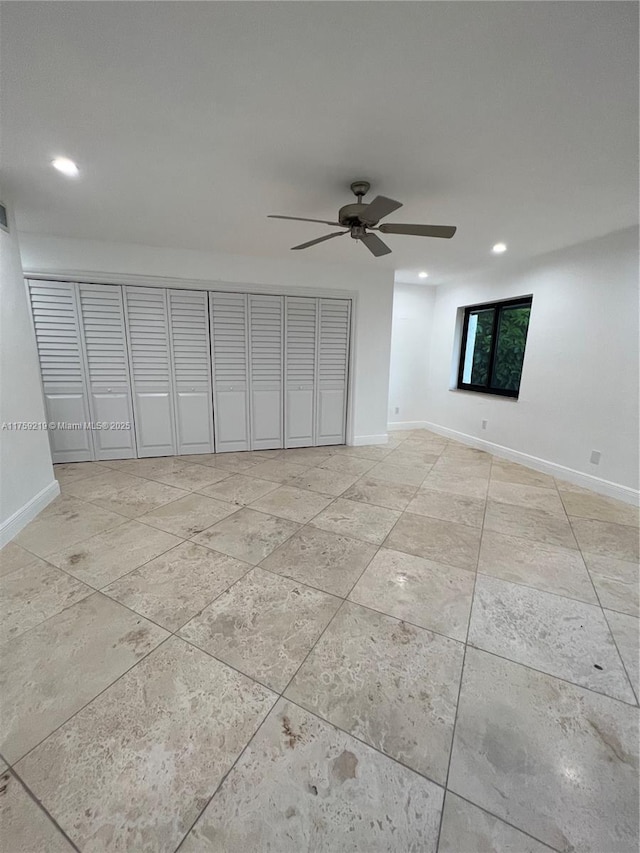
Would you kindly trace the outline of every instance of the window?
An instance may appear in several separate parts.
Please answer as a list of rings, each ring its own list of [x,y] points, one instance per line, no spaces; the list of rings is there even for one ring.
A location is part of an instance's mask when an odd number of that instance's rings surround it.
[[[511,300],[465,308],[457,388],[462,389],[518,398],[532,300],[530,296]]]

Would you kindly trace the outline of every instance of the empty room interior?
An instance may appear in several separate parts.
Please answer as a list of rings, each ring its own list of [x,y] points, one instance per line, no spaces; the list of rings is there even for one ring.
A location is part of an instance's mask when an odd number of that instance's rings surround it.
[[[0,324],[0,852],[20,853],[635,853],[638,849],[639,595],[638,2],[329,2],[129,2],[63,2],[1,2]]]

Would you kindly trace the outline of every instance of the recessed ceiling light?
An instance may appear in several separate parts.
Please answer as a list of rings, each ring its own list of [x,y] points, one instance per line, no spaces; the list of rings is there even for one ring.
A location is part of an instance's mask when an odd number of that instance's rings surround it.
[[[426,279],[428,277],[428,273],[426,271],[422,271],[418,273],[418,277],[422,279]]]
[[[500,254],[504,253],[507,249],[507,245],[501,242],[500,242],[495,244],[492,248],[492,252],[495,254]]]
[[[79,173],[78,166],[70,159],[63,157],[57,157],[52,162],[53,167],[68,177],[76,177]]]

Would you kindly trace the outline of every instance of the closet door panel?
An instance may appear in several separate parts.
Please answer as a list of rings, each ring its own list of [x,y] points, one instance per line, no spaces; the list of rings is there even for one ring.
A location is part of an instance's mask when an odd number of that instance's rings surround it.
[[[248,390],[249,386],[248,364],[247,298],[244,294],[211,292],[210,297],[211,344],[213,368],[215,446],[217,452],[241,451],[250,449]]]
[[[251,427],[251,447],[255,450],[281,448],[283,444],[283,401],[282,397],[283,377],[283,297],[250,295],[249,300],[251,403],[250,417]]]
[[[170,343],[167,313],[166,290],[158,288],[125,287],[125,299],[135,418],[135,430],[139,457],[175,455],[176,449],[173,409],[173,391],[171,377]]]
[[[169,294],[169,308],[171,331],[177,441],[178,454],[212,453],[214,449],[210,346],[209,336],[208,297],[205,291],[171,290]]]
[[[84,371],[84,366],[77,306],[77,284],[64,282],[46,282],[31,280],[29,286],[32,314],[40,365],[47,420],[51,422],[83,425],[91,420]],[[94,458],[91,431],[84,427],[76,429],[49,429],[48,434],[54,463],[88,461]]]
[[[304,297],[286,297],[285,302],[286,335],[285,346],[285,447],[313,446],[315,439],[315,399],[318,301],[314,298]]]
[[[133,415],[122,291],[120,286],[79,284],[79,300],[90,406],[93,422],[111,425],[107,429],[95,429],[94,436],[96,459],[103,460],[136,457],[133,423]],[[112,424],[130,424],[130,429],[118,429]]]
[[[344,444],[345,440],[346,403],[347,399],[350,326],[350,300],[320,299],[319,302],[317,394],[316,445]]]

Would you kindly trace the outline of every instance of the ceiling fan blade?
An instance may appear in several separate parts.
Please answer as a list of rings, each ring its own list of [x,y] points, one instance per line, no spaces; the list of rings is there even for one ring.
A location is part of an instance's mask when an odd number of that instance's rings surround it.
[[[364,210],[359,216],[360,220],[365,224],[374,225],[381,219],[396,210],[402,207],[402,203],[383,196],[377,196]]]
[[[310,219],[290,216],[274,215],[268,215],[267,219],[268,218],[274,218],[279,219],[301,221],[318,223],[336,226],[340,226],[339,222],[328,221],[315,219]]]
[[[337,236],[342,236],[346,233],[350,233],[347,231],[338,231],[340,232],[335,232],[293,247],[292,246],[292,250],[298,250],[307,248],[314,245],[325,241]]]
[[[371,233],[367,233],[359,238],[374,256],[378,257],[386,254],[391,253],[391,249],[376,235]]]
[[[395,223],[391,224],[382,224],[377,229],[383,233],[445,238],[452,238],[456,232],[456,226],[434,226],[428,225],[398,224]]]

